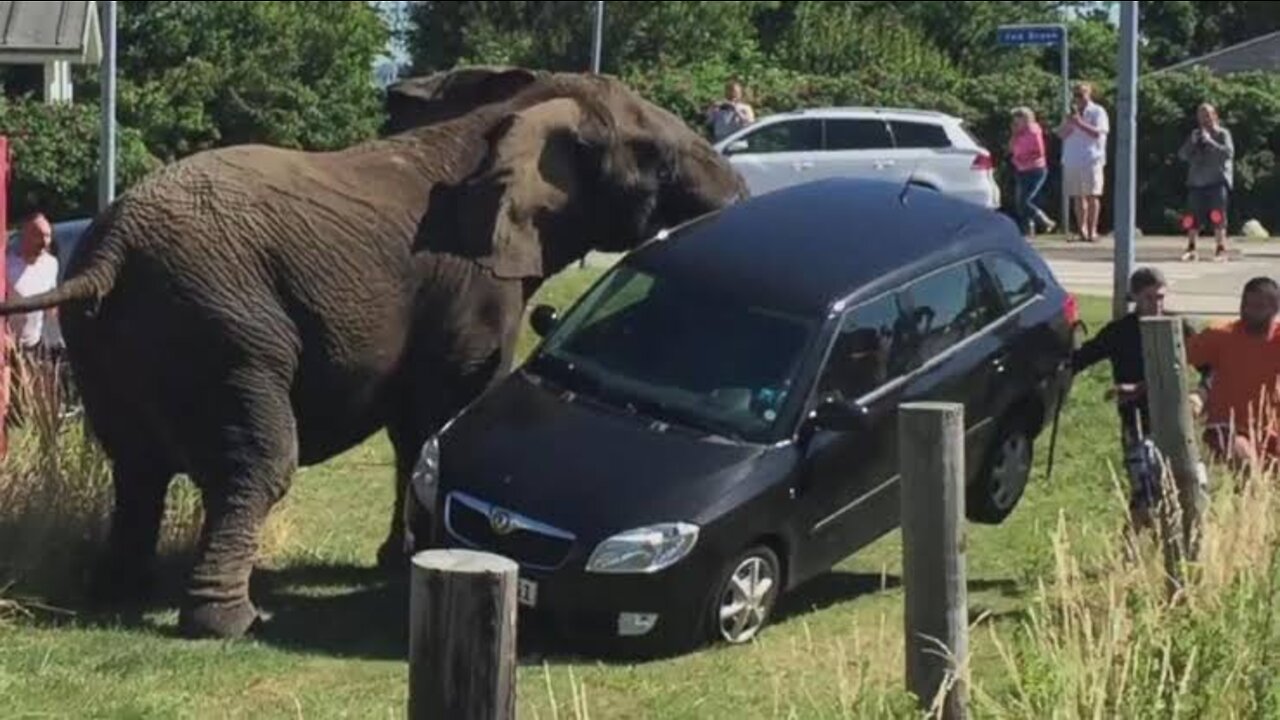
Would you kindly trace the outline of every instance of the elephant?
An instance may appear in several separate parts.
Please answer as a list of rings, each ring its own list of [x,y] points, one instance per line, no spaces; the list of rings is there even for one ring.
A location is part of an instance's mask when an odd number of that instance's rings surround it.
[[[68,360],[81,393],[87,424],[111,462],[114,503],[102,571],[91,585],[100,602],[127,603],[145,596],[151,583],[165,494],[174,475],[186,474],[200,491],[205,518],[179,606],[179,635],[191,638],[236,638],[251,633],[265,619],[248,592],[261,528],[271,509],[284,497],[298,468],[322,463],[385,429],[395,454],[396,508],[378,560],[386,566],[405,562],[401,513],[407,479],[425,439],[512,368],[516,343],[529,299],[546,280],[592,251],[624,252],[653,241],[660,231],[747,198],[743,179],[693,129],[613,76],[494,68],[469,68],[443,72],[403,91],[395,132],[338,150],[312,152],[251,143],[202,151],[152,172],[96,215],[70,260],[64,283],[52,292],[0,305],[0,315],[59,306]]]

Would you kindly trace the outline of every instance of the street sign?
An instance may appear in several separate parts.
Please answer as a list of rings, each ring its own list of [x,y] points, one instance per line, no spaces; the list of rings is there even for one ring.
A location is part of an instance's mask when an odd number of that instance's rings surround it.
[[[1059,45],[1063,43],[1065,36],[1065,28],[1060,25],[1021,25],[1017,26],[1002,26],[997,29],[997,42],[1001,45],[1025,46],[1030,45]]]

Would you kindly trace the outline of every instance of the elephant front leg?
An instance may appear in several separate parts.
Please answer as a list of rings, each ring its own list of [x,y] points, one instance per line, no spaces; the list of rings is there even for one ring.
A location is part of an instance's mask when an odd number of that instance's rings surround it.
[[[395,500],[388,535],[379,549],[377,555],[378,566],[383,570],[393,572],[404,569],[408,558],[404,520],[405,505],[410,477],[422,444],[426,438],[424,433],[413,433],[410,429],[393,426],[389,432],[395,454],[396,473],[395,478]]]

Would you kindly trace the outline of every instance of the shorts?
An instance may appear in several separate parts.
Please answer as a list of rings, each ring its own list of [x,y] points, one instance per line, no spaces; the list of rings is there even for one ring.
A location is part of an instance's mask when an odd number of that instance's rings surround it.
[[[1189,188],[1188,200],[1190,212],[1187,218],[1185,230],[1204,228],[1210,228],[1217,229],[1226,226],[1229,195],[1229,187],[1224,183],[1219,183],[1214,185]]]
[[[1105,184],[1104,164],[1100,162],[1082,166],[1064,166],[1063,170],[1065,187],[1070,197],[1096,197],[1104,194]]]
[[[1134,434],[1126,433],[1123,439],[1124,462],[1130,485],[1130,497],[1129,502],[1131,511],[1146,511],[1158,507],[1161,494],[1161,471],[1155,444],[1149,439],[1137,439]]]

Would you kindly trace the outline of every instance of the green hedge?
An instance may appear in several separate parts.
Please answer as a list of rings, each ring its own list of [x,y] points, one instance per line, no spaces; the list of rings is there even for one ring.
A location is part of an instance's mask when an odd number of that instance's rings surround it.
[[[1234,133],[1237,150],[1236,189],[1232,199],[1232,227],[1237,231],[1246,220],[1257,218],[1270,230],[1280,228],[1280,179],[1275,172],[1280,148],[1280,74],[1256,74],[1216,77],[1200,72],[1145,77],[1140,85],[1138,130],[1140,139],[1137,173],[1138,222],[1145,234],[1180,234],[1179,218],[1185,210],[1185,166],[1177,157],[1177,150],[1194,125],[1195,108],[1204,100],[1219,106],[1225,125]],[[905,106],[940,110],[965,118],[975,136],[999,157],[997,177],[1004,193],[1006,210],[1012,210],[1013,194],[1012,172],[1005,151],[1009,136],[1009,111],[1022,104],[1036,110],[1050,135],[1050,152],[1054,171],[1041,202],[1056,218],[1059,205],[1058,142],[1051,131],[1061,118],[1061,81],[1057,75],[1037,70],[1011,74],[970,77],[956,83],[943,76],[935,82],[907,81],[888,73],[823,76],[771,69],[744,75],[759,116],[798,108],[843,105]],[[724,80],[735,72],[710,62],[702,66],[657,68],[623,78],[651,99],[683,117],[692,126],[703,131],[702,112],[708,102],[720,97]],[[1109,144],[1108,199],[1104,204],[1103,226],[1110,227],[1116,144],[1114,133]],[[1116,122],[1115,88],[1099,82],[1097,95]]]
[[[0,97],[0,134],[9,138],[11,165],[8,214],[11,221],[32,210],[42,210],[55,220],[91,215],[96,212],[100,160],[99,155],[101,124],[97,106],[89,104],[50,105],[31,99],[14,100]],[[149,155],[137,132],[121,127],[118,132],[117,191],[123,190],[159,164]]]

